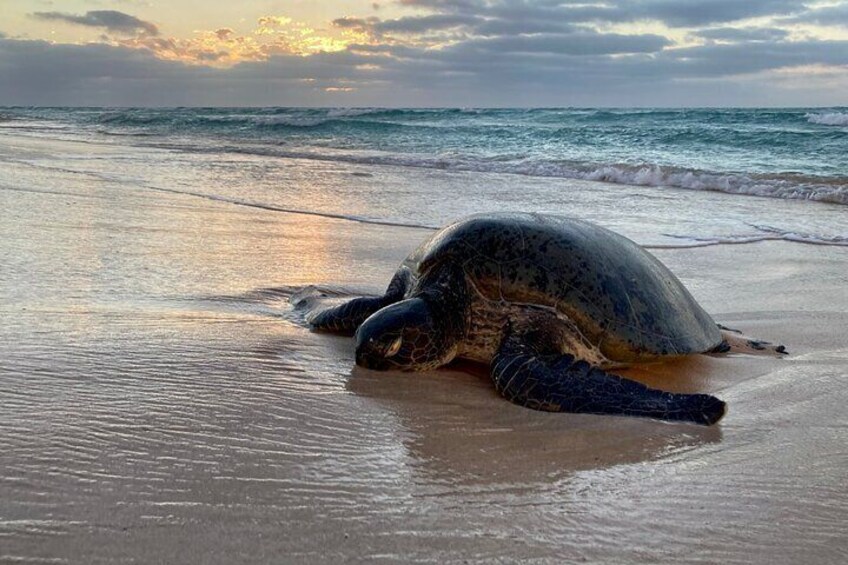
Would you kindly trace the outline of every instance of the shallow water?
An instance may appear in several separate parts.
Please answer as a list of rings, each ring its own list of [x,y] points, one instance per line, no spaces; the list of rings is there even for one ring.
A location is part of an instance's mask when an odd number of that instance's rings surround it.
[[[473,181],[493,192],[489,207],[544,209],[548,179],[533,180],[516,193],[516,177],[272,160],[228,162],[224,172],[204,156],[4,137],[0,182],[0,561],[112,562],[371,561],[446,561],[824,563],[847,559],[848,418],[844,380],[848,351],[840,330],[848,325],[847,248],[782,241],[656,251],[712,314],[749,333],[788,344],[789,359],[705,358],[635,370],[630,375],[666,389],[716,393],[731,405],[720,427],[706,428],[627,418],[538,413],[507,404],[495,394],[483,370],[468,365],[421,375],[380,374],[354,369],[350,340],[307,332],[291,295],[316,283],[336,293],[379,292],[400,260],[428,231],[275,211],[230,203],[238,199],[332,211],[346,198],[346,215],[381,209],[375,187],[463,186]],[[726,235],[756,231],[745,223],[767,223],[834,237],[846,234],[844,208],[832,205],[684,192],[575,183],[575,200],[557,203],[563,210],[593,218],[648,243],[677,242],[662,232]],[[436,223],[475,204],[459,199],[424,211]]]
[[[33,190],[45,175],[71,176],[79,183],[107,187],[112,183],[139,194],[146,192],[153,196],[175,194],[257,209],[298,212],[318,216],[347,218],[364,222],[435,228],[470,213],[505,210],[557,213],[585,218],[620,232],[643,244],[666,246],[700,245],[702,240],[735,241],[754,238],[792,238],[827,244],[848,245],[848,214],[844,205],[731,195],[713,191],[694,191],[646,186],[622,186],[589,181],[527,177],[522,175],[450,171],[305,159],[283,159],[273,156],[249,155],[229,152],[201,153],[108,143],[98,140],[64,142],[51,140],[52,153],[31,150],[43,143],[40,139],[5,133],[0,151],[5,166],[0,171],[0,186],[18,190]]]

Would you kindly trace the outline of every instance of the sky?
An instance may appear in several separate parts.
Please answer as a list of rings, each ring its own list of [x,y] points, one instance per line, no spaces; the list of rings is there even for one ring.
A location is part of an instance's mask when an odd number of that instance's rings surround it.
[[[848,106],[848,0],[385,0],[376,2],[355,0],[0,0],[0,105],[119,106],[381,106],[395,107],[674,106]]]

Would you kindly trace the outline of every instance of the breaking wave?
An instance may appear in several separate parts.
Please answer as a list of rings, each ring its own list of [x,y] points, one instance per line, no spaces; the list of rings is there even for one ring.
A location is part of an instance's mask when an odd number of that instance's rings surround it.
[[[218,151],[302,159],[344,162],[356,164],[397,166],[473,172],[515,174],[529,176],[596,181],[624,185],[667,187],[784,199],[806,200],[848,205],[848,177],[818,177],[791,173],[779,174],[751,174],[714,172],[661,166],[654,164],[635,165],[625,164],[595,164],[550,160],[517,159],[513,160],[413,155],[392,153],[376,153],[299,151],[266,146],[232,146],[212,148],[184,147],[178,149],[190,151]]]
[[[391,120],[392,116],[402,116],[409,111],[367,109],[333,109],[324,111],[308,111],[277,113],[250,112],[216,113],[205,114],[193,112],[166,111],[156,112],[141,112],[133,110],[109,112],[92,118],[93,122],[100,125],[112,127],[140,127],[157,128],[160,133],[167,133],[175,129],[191,129],[199,132],[207,129],[211,131],[232,129],[243,133],[251,130],[300,129],[304,130],[331,127],[382,129],[406,125]]]
[[[824,179],[794,175],[753,175],[712,172],[666,168],[656,165],[637,167],[622,165],[610,165],[599,167],[586,172],[577,172],[574,177],[620,184],[647,186],[667,186],[695,190],[702,190],[777,198],[810,200],[840,204],[848,204],[848,178],[840,179]]]
[[[807,113],[805,116],[810,123],[821,125],[838,126],[843,126],[848,127],[848,113],[836,112],[831,112],[827,113]]]

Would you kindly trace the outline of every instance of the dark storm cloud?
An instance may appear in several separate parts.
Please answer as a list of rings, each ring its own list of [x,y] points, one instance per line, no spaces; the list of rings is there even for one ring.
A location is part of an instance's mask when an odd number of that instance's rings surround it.
[[[102,27],[113,33],[132,34],[141,32],[151,35],[158,35],[158,28],[153,23],[142,20],[134,16],[116,10],[97,10],[87,12],[83,15],[70,14],[59,12],[34,12],[31,17],[42,20],[63,22],[73,24],[92,27]]]

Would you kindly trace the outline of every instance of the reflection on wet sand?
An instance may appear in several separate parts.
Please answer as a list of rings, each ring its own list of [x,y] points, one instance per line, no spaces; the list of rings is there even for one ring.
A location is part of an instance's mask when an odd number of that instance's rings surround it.
[[[408,451],[413,471],[423,480],[452,481],[458,484],[548,483],[569,477],[575,473],[658,459],[722,441],[721,428],[669,423],[628,417],[544,413],[515,406],[500,397],[494,389],[486,366],[462,361],[438,370],[424,373],[376,372],[353,365],[353,339],[326,334],[313,334],[340,363],[351,368],[344,387],[354,394],[376,401],[380,409],[396,417],[398,438]],[[711,360],[702,356],[693,356],[621,371],[628,377],[672,391],[700,392],[707,389]],[[341,288],[298,288],[277,289],[293,303],[292,321],[300,325],[308,313],[350,298]]]
[[[501,398],[494,390],[485,367],[464,364],[429,373],[376,372],[355,367],[346,386],[356,394],[377,400],[384,409],[396,415],[400,425],[410,436],[403,442],[416,464],[415,469],[429,480],[450,481],[459,484],[515,483],[528,488],[534,483],[548,483],[566,478],[577,472],[654,460],[722,441],[721,428],[669,423],[633,418],[588,415],[543,413],[515,406]]]

